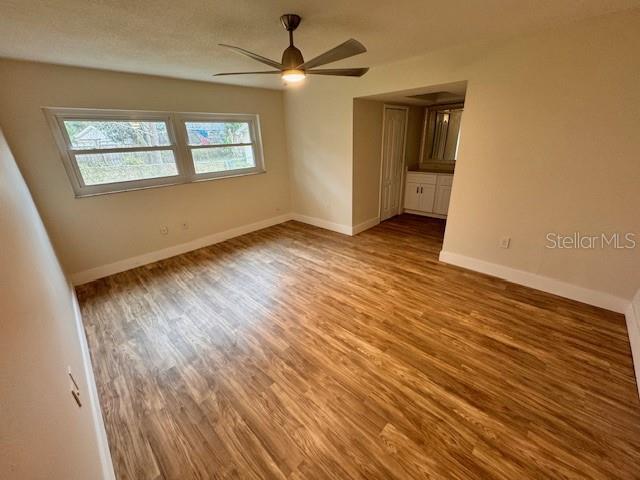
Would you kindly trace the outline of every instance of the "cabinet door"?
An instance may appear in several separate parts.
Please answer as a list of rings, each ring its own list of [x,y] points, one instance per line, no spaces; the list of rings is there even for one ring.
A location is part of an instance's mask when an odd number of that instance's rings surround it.
[[[404,208],[411,210],[420,210],[420,184],[411,182],[407,182],[405,190],[405,197]]]
[[[420,205],[419,210],[423,211],[428,213],[433,212],[435,196],[436,189],[436,185],[426,184],[420,184]]]
[[[451,186],[447,185],[439,185],[437,188],[434,209],[434,213],[443,215],[447,215],[450,200],[451,190]]]

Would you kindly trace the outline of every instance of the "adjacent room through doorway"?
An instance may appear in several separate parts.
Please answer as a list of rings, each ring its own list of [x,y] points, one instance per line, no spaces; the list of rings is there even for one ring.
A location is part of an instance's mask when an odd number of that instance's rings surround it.
[[[445,229],[459,149],[466,91],[466,81],[461,81],[398,92],[387,93],[354,99],[354,216],[366,211],[368,215],[374,214],[375,200],[370,194],[366,196],[362,194],[365,190],[377,192],[377,213],[380,223],[402,214],[421,217],[423,222],[435,225],[440,224],[443,236]],[[354,218],[354,223],[358,225],[360,218]]]

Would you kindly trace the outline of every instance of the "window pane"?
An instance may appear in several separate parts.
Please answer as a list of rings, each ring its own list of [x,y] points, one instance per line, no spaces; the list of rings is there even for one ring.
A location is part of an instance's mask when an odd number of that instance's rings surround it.
[[[79,154],[75,157],[85,184],[92,185],[165,177],[177,175],[178,173],[173,151],[168,150],[160,151],[112,153]]]
[[[189,145],[217,145],[247,143],[251,143],[250,129],[248,122],[185,122]]]
[[[83,120],[65,120],[64,125],[72,144],[72,149],[76,150],[85,149],[99,149],[156,146],[171,146],[165,122],[133,121],[105,121]]]
[[[196,174],[220,172],[232,170],[251,168],[256,167],[255,163],[252,146],[238,146],[234,147],[220,147],[212,148],[192,149],[195,170]]]

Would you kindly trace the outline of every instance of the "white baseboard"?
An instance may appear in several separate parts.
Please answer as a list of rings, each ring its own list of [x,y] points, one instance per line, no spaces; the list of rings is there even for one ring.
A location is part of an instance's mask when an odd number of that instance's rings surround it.
[[[356,235],[377,225],[380,224],[380,217],[375,217],[366,221],[353,226],[351,231],[351,235]]]
[[[315,217],[294,213],[291,218],[292,219],[297,221],[315,226],[347,235],[352,235],[352,226],[348,225],[331,222],[326,220]]]
[[[640,289],[628,307],[625,313],[627,328],[631,347],[637,387],[640,396]]]
[[[292,214],[286,214],[270,218],[250,224],[234,228],[228,230],[203,237],[194,240],[151,252],[87,270],[71,274],[70,279],[73,285],[80,285],[101,278],[181,254],[217,243],[245,234],[288,221],[292,219]]]
[[[543,291],[591,305],[599,307],[619,313],[625,313],[629,305],[629,300],[604,292],[589,289],[537,274],[497,264],[451,252],[441,251],[439,258],[442,262],[458,266],[507,280],[511,282]]]
[[[91,411],[91,415],[97,442],[102,470],[102,480],[115,480],[115,475],[102,413],[88,346],[79,305],[74,289],[70,286],[71,302],[73,306],[75,326],[76,331],[79,338],[83,367],[84,378],[86,379],[87,389],[88,406]]]
[[[331,222],[320,218],[294,213],[291,219],[301,222],[339,233],[352,236],[375,226],[380,223],[379,217],[372,218],[359,224],[353,226]]]
[[[346,235],[353,235],[373,226],[379,223],[378,217],[353,227],[348,225],[330,222],[316,217],[289,213],[203,237],[187,242],[122,260],[109,264],[70,274],[69,278],[74,286],[81,285],[108,276],[204,247],[255,231],[291,220],[295,220]]]

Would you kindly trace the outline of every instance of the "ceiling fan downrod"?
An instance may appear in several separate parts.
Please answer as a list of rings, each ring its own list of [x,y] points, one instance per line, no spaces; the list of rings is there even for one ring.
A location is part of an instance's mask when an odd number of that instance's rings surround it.
[[[304,60],[301,51],[294,46],[293,34],[294,30],[298,27],[301,21],[301,17],[296,14],[284,14],[279,18],[282,24],[289,34],[289,47],[286,48],[283,53],[281,62],[285,70],[292,70],[303,64]]]

